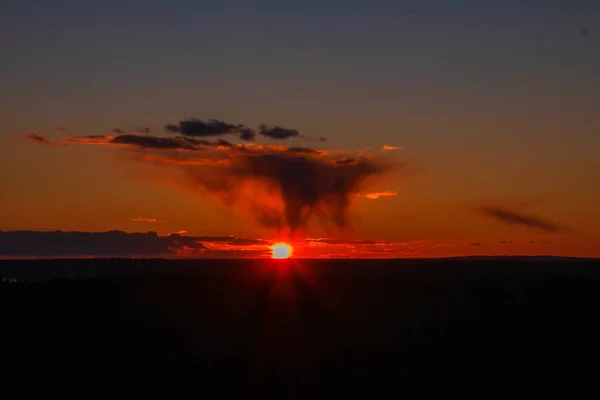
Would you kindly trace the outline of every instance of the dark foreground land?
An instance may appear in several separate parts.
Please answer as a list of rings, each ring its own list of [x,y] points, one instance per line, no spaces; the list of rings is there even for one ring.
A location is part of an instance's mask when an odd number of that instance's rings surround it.
[[[600,351],[600,262],[592,260],[530,259],[486,259],[363,261],[224,261],[108,260],[0,261],[0,276],[17,280],[0,283],[0,369],[3,386],[68,390],[84,387],[83,395],[106,389],[129,389],[140,394],[160,389],[219,397],[237,394],[249,395],[278,394],[284,397],[320,398],[343,394],[369,398],[375,389],[399,390],[409,384],[433,384],[438,388],[487,384],[488,389],[535,383],[548,387],[563,383],[574,385],[596,382]]]

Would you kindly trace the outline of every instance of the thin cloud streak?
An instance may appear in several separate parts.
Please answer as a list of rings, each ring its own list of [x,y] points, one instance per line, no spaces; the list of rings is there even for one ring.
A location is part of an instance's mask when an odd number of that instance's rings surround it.
[[[489,206],[483,206],[479,208],[480,213],[486,216],[494,219],[504,224],[522,226],[533,228],[552,233],[556,233],[565,231],[565,229],[557,224],[547,220],[537,217],[523,214],[513,211],[497,207]]]

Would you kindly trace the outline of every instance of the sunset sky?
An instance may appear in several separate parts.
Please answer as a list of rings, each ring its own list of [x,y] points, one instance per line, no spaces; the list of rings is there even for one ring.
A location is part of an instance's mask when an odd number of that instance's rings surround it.
[[[0,6],[0,77],[0,256],[83,255],[263,256],[273,240],[294,240],[296,257],[427,257],[469,255],[552,255],[600,257],[600,4],[597,0],[361,1],[160,1],[4,0]],[[308,224],[290,222],[290,205],[301,207],[309,195]],[[68,232],[105,232],[90,236]]]

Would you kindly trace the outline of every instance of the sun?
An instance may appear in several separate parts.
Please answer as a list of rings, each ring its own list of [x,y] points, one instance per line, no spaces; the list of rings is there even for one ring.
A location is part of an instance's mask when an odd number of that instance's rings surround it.
[[[277,243],[276,243],[271,247],[272,251],[272,258],[275,259],[283,259],[288,258],[291,256],[292,252],[292,246],[287,243],[281,242]]]

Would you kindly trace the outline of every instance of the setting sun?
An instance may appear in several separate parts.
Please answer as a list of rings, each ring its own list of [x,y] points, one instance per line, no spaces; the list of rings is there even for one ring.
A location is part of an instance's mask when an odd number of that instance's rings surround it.
[[[272,246],[272,258],[277,259],[283,259],[288,258],[290,257],[292,253],[292,246],[286,243],[277,243]]]

